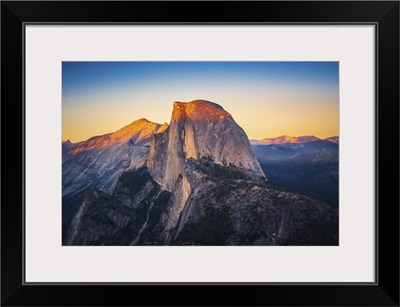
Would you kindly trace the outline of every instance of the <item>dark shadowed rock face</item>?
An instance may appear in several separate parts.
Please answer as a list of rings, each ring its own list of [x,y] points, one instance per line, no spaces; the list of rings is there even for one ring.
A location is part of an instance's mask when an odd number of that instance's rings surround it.
[[[270,183],[310,197],[324,202],[338,209],[339,195],[339,147],[336,143],[325,140],[321,140],[301,144],[253,145],[253,148],[262,168],[268,172],[268,178]]]
[[[156,184],[144,167],[137,170],[125,172],[120,178],[114,193],[110,195],[93,188],[89,188],[82,192],[82,196],[77,200],[78,206],[74,207],[76,212],[69,224],[65,226],[67,229],[63,237],[63,245],[103,245],[162,244],[166,240],[162,236],[160,225],[161,216],[165,211],[167,205],[171,194],[167,191],[162,191],[157,183]],[[67,201],[66,206],[71,205]]]
[[[266,184],[258,184],[253,181],[227,179],[217,183],[203,196],[195,200],[195,208],[192,215],[172,244],[181,245],[338,245],[338,236],[337,212],[325,204],[301,195],[283,191]]]
[[[146,167],[124,173],[120,178],[112,195],[106,194],[94,189],[88,189],[77,213],[71,223],[64,239],[65,245],[240,245],[338,245],[338,220],[337,211],[323,203],[301,195],[282,190],[262,181],[258,181],[234,178],[245,176],[237,173],[236,168],[222,167],[207,161],[203,166],[200,161],[186,168],[184,176],[191,186],[191,192],[173,228],[169,222],[171,214],[175,214],[175,196],[168,191],[161,188],[152,178]]]
[[[72,220],[64,239],[65,245],[125,245],[129,244],[133,233],[138,231],[133,222],[135,217],[133,210],[123,205],[116,199],[94,188],[90,188],[86,192],[78,211]]]

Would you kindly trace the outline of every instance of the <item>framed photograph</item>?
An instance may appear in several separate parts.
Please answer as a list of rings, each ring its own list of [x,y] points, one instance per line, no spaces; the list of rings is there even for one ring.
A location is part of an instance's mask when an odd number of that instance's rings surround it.
[[[327,1],[191,2],[104,2],[24,2],[2,1],[1,6],[2,137],[1,190],[1,304],[7,306],[243,305],[288,306],[399,306],[399,1],[331,2]],[[193,298],[191,303],[182,298],[181,291]]]

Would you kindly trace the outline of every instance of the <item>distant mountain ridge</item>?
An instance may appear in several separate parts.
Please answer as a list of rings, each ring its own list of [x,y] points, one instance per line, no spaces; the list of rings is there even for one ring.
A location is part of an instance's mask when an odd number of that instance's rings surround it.
[[[323,139],[310,135],[295,137],[293,136],[284,135],[273,138],[265,138],[261,140],[250,140],[251,145],[260,145],[281,144],[288,144],[286,143],[295,144],[299,144],[309,142],[325,140],[338,144],[339,140],[339,136],[334,136]]]
[[[278,186],[287,188],[291,190],[325,202],[336,208],[338,207],[339,196],[338,192],[339,184],[339,144],[328,140],[320,140],[311,142],[299,143],[269,144],[257,144],[252,146],[261,166],[268,173],[268,179],[270,183]]]
[[[339,136],[331,136],[333,137],[329,137],[324,140],[326,140],[332,142],[336,144],[339,144]]]

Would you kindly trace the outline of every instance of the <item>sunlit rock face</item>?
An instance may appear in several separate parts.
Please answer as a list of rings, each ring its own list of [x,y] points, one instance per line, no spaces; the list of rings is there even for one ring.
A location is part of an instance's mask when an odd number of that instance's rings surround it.
[[[186,103],[180,102],[174,102],[170,125],[163,133],[156,136],[151,145],[147,166],[155,178],[168,189],[172,188],[176,180],[183,170],[187,159],[191,159],[199,160],[202,158],[211,158],[214,162],[223,166],[227,166],[231,165],[240,168],[249,175],[255,178],[263,178],[265,176],[253,152],[252,148],[245,132],[234,120],[230,114],[217,104],[203,100],[197,100]]]
[[[146,119],[142,118],[137,120],[113,133],[93,137],[82,143],[77,147],[71,150],[70,154],[76,154],[80,152],[85,151],[92,149],[99,149],[126,143],[130,141],[135,144],[144,144],[148,143],[151,137],[156,133],[162,132],[167,128],[167,124],[162,125],[151,122]]]
[[[167,124],[162,125],[151,122],[145,119],[140,119],[115,132],[106,135],[96,136],[78,144],[74,145],[69,142],[63,142],[63,164],[62,168],[63,176],[63,196],[79,191],[91,186],[99,189],[104,192],[111,192],[119,176],[122,172],[131,168],[137,168],[145,163],[145,157],[149,150],[150,143],[154,134],[162,132],[167,128]]]
[[[250,178],[257,179],[266,178],[254,154],[246,134],[240,126],[235,122],[230,114],[217,104],[203,100],[197,100],[185,103],[174,101],[171,121],[168,128],[162,133],[155,135],[151,144],[147,162],[147,166],[154,179],[166,189],[172,192],[172,198],[173,202],[169,208],[167,228],[171,229],[176,227],[179,218],[194,187],[200,184],[190,179],[194,177],[188,163],[192,160],[201,161],[205,159],[225,167],[232,166],[236,167]],[[186,222],[181,219],[180,223]]]

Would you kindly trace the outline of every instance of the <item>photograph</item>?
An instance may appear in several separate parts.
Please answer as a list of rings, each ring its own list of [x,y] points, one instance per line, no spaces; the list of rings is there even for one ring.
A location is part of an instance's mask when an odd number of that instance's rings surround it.
[[[2,126],[1,141],[1,259],[0,306],[399,306],[399,175],[399,16],[400,1],[290,1],[187,1],[5,1],[1,2],[1,52]]]
[[[339,62],[332,61],[298,62],[238,61],[194,62],[117,62],[63,61],[62,66],[62,186],[62,246],[339,246]]]

